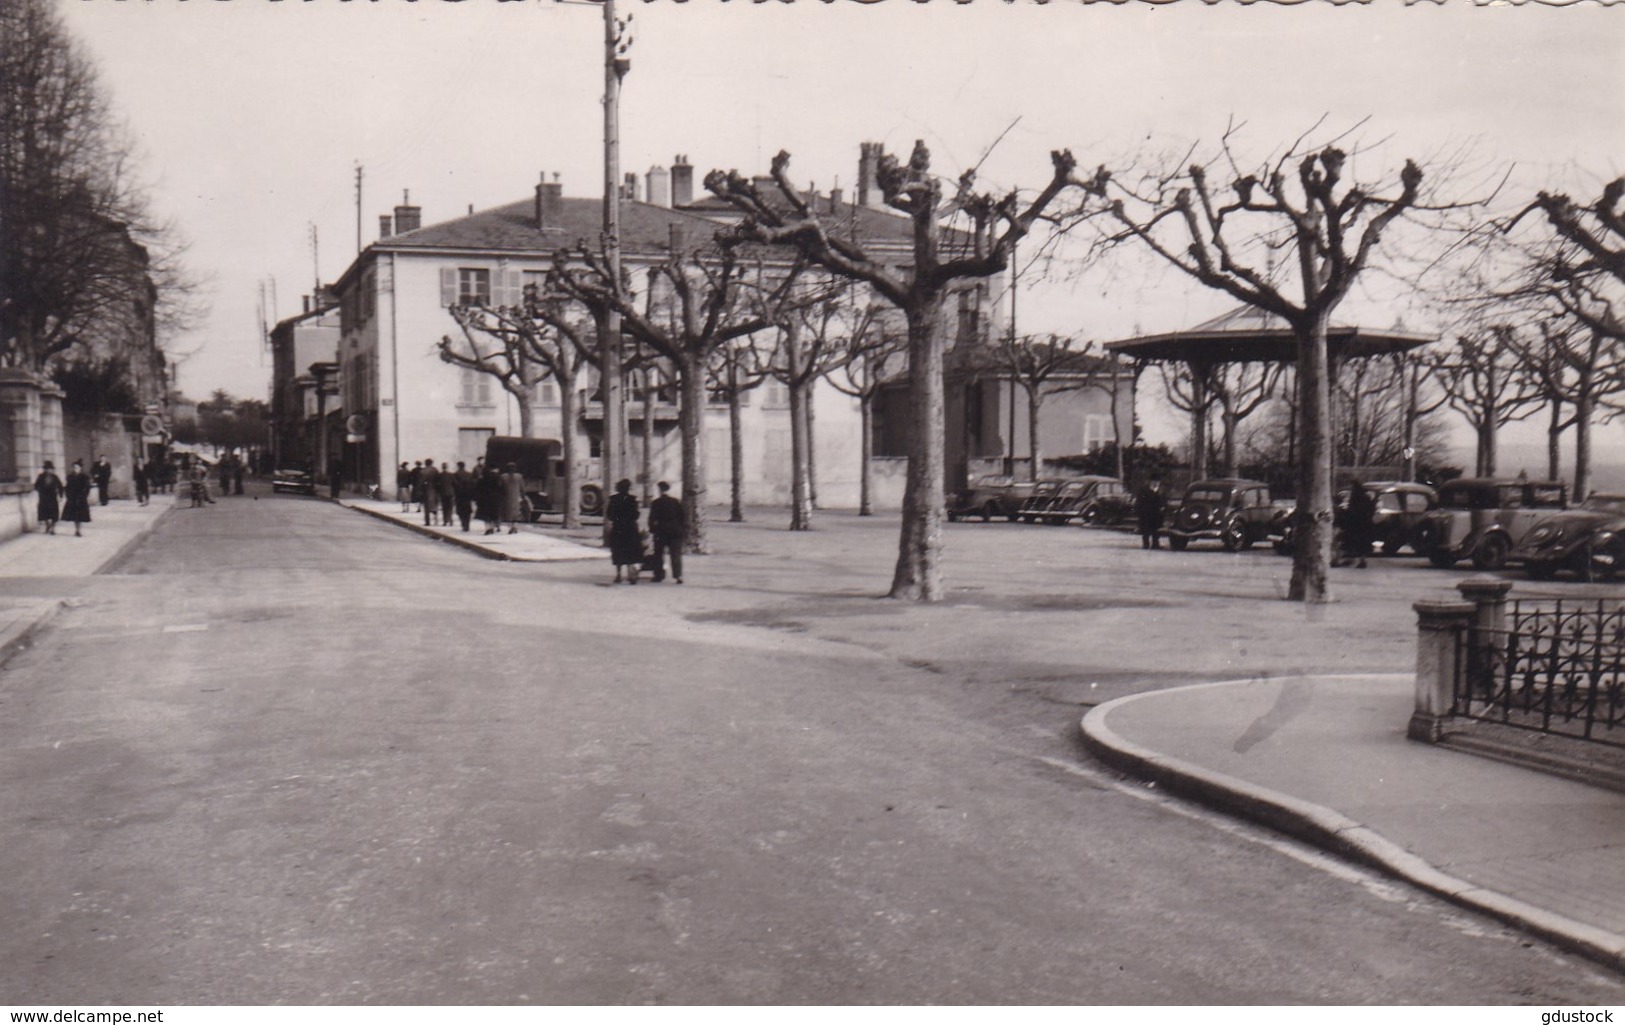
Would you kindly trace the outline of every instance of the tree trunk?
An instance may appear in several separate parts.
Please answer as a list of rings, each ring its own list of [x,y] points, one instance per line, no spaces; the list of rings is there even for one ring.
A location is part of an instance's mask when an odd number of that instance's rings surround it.
[[[1561,472],[1560,451],[1560,441],[1563,430],[1562,419],[1563,400],[1556,397],[1550,397],[1548,401],[1549,409],[1549,421],[1547,431],[1547,478],[1553,480],[1558,479]]]
[[[728,402],[730,445],[730,511],[729,522],[744,522],[743,507],[744,474],[743,463],[743,444],[741,398],[738,383],[737,366],[729,365],[729,397]]]
[[[1209,391],[1207,385],[1207,371],[1191,365],[1193,401],[1192,405],[1191,464],[1192,480],[1206,479],[1208,473],[1208,435]]]
[[[534,430],[533,389],[524,387],[522,382],[521,387],[510,391],[514,398],[518,413],[520,436],[526,438],[534,437]]]
[[[792,494],[790,531],[803,531],[812,529],[812,507],[809,452],[810,442],[806,412],[805,384],[792,383],[789,388],[791,430]]]
[[[626,471],[624,389],[621,344],[617,319],[606,315],[597,318],[600,358],[600,389],[602,413],[602,456],[603,492],[607,499],[616,482],[624,477]],[[607,548],[610,524],[606,516],[603,526],[604,542]]]
[[[1332,542],[1333,511],[1329,365],[1327,339],[1329,311],[1316,315],[1309,323],[1298,325],[1299,417],[1297,433],[1301,440],[1298,469],[1296,526],[1293,569],[1289,590],[1290,600],[1316,604],[1329,601],[1328,577]]]
[[[1493,476],[1497,473],[1498,453],[1498,432],[1494,414],[1492,411],[1480,425],[1478,441],[1478,462],[1477,475],[1485,477]]]
[[[577,462],[577,424],[576,365],[574,360],[561,359],[555,370],[555,377],[560,389],[560,431],[561,453],[564,469],[564,494],[562,498],[563,525],[566,530],[580,526],[580,474]]]
[[[1589,485],[1591,454],[1591,418],[1594,411],[1594,404],[1587,373],[1582,380],[1581,387],[1575,402],[1575,469],[1571,495],[1572,501],[1579,502],[1586,496]]]
[[[943,597],[939,562],[943,543],[941,522],[944,512],[944,361],[939,329],[942,297],[914,295],[907,311],[911,395],[911,431],[897,563],[889,597],[934,603]]]
[[[658,376],[654,368],[650,367],[644,370],[644,393],[642,427],[641,466],[640,470],[642,502],[646,509],[653,496],[654,483],[653,476],[653,442],[655,430],[655,410]]]
[[[1221,408],[1221,415],[1224,434],[1224,459],[1226,476],[1236,477],[1237,469],[1236,444],[1236,435],[1238,420],[1230,403],[1222,403]]]
[[[858,516],[872,516],[872,469],[873,447],[872,427],[873,409],[873,395],[866,391],[860,398],[860,505]]]
[[[686,550],[696,554],[706,554],[710,552],[707,533],[708,485],[705,461],[704,426],[707,394],[704,362],[689,356],[678,368],[681,392],[680,422],[684,502],[687,521]]]
[[[1027,387],[1028,407],[1029,452],[1030,460],[1029,480],[1037,481],[1041,475],[1042,454],[1039,433],[1040,407],[1042,402],[1041,385]]]
[[[816,419],[815,404],[813,399],[816,383],[816,379],[804,385],[804,394],[803,405],[807,451],[807,469],[808,497],[811,508],[817,509],[818,505],[816,448]]]

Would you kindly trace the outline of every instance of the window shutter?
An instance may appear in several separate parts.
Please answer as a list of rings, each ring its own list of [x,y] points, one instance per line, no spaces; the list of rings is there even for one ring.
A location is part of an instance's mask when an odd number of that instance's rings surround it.
[[[442,307],[449,307],[456,304],[458,299],[458,284],[457,269],[450,267],[441,267],[440,272],[440,298]]]
[[[521,272],[514,270],[502,272],[506,287],[506,297],[501,305],[518,306],[523,300],[523,280]]]

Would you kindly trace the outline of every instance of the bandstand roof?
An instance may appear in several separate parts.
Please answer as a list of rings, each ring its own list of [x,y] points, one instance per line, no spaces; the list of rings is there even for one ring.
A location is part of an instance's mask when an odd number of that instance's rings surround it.
[[[1296,362],[1296,339],[1289,324],[1281,317],[1250,307],[1241,307],[1189,329],[1104,343],[1105,348],[1134,359],[1199,363]],[[1334,323],[1328,330],[1328,352],[1333,359],[1356,358],[1405,352],[1436,341],[1435,337],[1394,329],[1378,330]]]

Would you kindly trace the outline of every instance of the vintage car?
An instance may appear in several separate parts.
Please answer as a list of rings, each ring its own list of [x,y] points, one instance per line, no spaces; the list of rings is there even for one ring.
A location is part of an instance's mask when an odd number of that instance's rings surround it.
[[[1512,550],[1538,525],[1561,514],[1567,507],[1567,494],[1564,482],[1503,478],[1462,478],[1445,483],[1439,490],[1438,506],[1424,517],[1416,546],[1434,566],[1444,568],[1468,558],[1476,569],[1492,570],[1504,567]]]
[[[1003,516],[1014,522],[1033,489],[1033,483],[1008,476],[988,475],[974,480],[966,490],[950,495],[947,506],[947,516],[952,521],[979,516],[985,523],[996,516]]]
[[[1375,506],[1372,534],[1372,549],[1375,554],[1394,555],[1406,548],[1420,555],[1420,528],[1428,513],[1437,505],[1437,493],[1429,486],[1414,482],[1390,481],[1365,482],[1363,488],[1372,498]],[[1294,553],[1294,507],[1277,505],[1274,549],[1285,556]],[[1345,490],[1336,494],[1335,503],[1339,511],[1347,507],[1349,492]]]
[[[272,484],[274,493],[290,493],[312,495],[316,494],[316,483],[308,472],[301,469],[276,469],[273,474]]]
[[[1625,565],[1625,494],[1592,493],[1580,506],[1544,520],[1528,532],[1510,554],[1510,562],[1521,563],[1528,576],[1537,579],[1549,579],[1559,572],[1568,571],[1587,581],[1611,581],[1618,578]]]
[[[1021,517],[1028,522],[1042,522],[1059,525],[1077,520],[1086,523],[1115,523],[1131,508],[1132,502],[1121,481],[1107,476],[1091,475],[1084,477],[1041,482],[1021,510]]]
[[[1259,481],[1231,478],[1219,478],[1192,482],[1186,489],[1165,530],[1171,549],[1181,551],[1193,540],[1218,540],[1227,551],[1241,551],[1269,537],[1275,510],[1271,503],[1268,485]]]

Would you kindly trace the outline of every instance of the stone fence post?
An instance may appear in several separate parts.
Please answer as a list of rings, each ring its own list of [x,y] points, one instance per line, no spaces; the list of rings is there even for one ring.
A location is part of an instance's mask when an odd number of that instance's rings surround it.
[[[1456,683],[1464,669],[1467,636],[1472,629],[1479,607],[1468,601],[1426,600],[1412,604],[1418,618],[1418,640],[1415,685],[1415,709],[1406,729],[1410,739],[1431,743],[1437,743],[1442,737],[1444,723],[1450,716],[1454,703]]]

